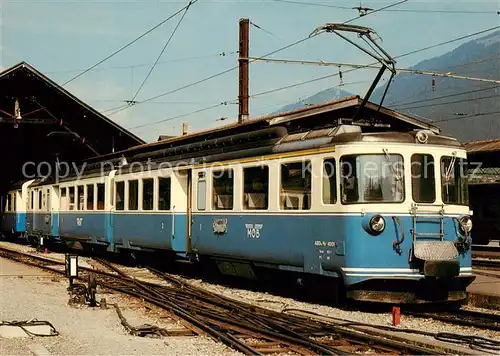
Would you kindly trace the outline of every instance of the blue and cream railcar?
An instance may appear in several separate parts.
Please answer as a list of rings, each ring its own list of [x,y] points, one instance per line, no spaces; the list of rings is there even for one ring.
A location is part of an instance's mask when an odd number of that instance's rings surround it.
[[[2,198],[3,213],[2,216],[2,230],[4,234],[13,237],[25,237],[27,230],[27,214],[28,192],[28,187],[35,181],[33,180],[20,183],[13,187],[13,190],[9,191],[7,195]]]
[[[113,184],[114,198],[111,216],[112,241],[115,250],[119,249],[136,250],[170,250],[180,256],[185,256],[189,249],[188,201],[190,185],[190,171],[180,168],[166,168],[158,170],[131,172],[125,169],[115,175]]]
[[[465,287],[472,282],[470,242],[471,221],[467,198],[466,178],[461,173],[466,153],[457,141],[429,133],[364,133],[354,132],[341,134],[316,147],[312,138],[309,149],[258,157],[195,166],[193,170],[193,217],[191,248],[193,253],[214,258],[223,273],[253,276],[258,269],[269,268],[296,272],[305,276],[319,275],[339,278],[346,284],[348,297],[364,300],[386,300],[406,302],[436,298],[440,300],[461,300],[465,298]],[[306,134],[302,133],[296,137],[302,147],[308,146]],[[320,132],[310,132],[311,137],[317,137]],[[282,141],[293,141],[293,134]]]
[[[86,244],[93,244],[107,249],[112,244],[111,215],[111,182],[116,171],[111,171],[104,174],[91,174],[76,178],[62,180],[56,190],[58,195],[59,205],[58,213],[57,234],[61,239],[68,241],[77,241]]]

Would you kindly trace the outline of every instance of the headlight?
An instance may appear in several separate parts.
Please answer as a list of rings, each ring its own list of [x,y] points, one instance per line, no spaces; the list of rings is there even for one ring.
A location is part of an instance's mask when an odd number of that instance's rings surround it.
[[[382,216],[378,215],[374,215],[370,220],[369,224],[371,229],[373,233],[379,234],[383,232],[385,228],[385,220]]]
[[[462,232],[469,233],[472,229],[473,225],[472,220],[469,216],[462,216],[459,221]]]

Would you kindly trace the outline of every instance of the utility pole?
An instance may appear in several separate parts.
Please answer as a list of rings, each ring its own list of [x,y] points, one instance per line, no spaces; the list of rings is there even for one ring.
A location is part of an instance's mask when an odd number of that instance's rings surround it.
[[[238,100],[239,104],[238,123],[242,123],[249,117],[249,59],[248,61],[249,53],[249,19],[240,19],[239,24],[239,93]]]

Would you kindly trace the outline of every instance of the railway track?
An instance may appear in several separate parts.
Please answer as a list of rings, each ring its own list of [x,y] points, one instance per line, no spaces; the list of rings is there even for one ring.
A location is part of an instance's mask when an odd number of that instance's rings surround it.
[[[472,266],[475,267],[482,267],[495,270],[500,270],[500,259],[496,260],[497,259],[483,259],[473,258],[472,261]]]
[[[397,340],[388,339],[381,336],[353,330],[304,317],[277,312],[233,300],[190,285],[176,278],[153,269],[149,270],[158,277],[167,281],[169,285],[161,285],[139,280],[127,274],[113,264],[100,259],[94,259],[110,271],[79,267],[80,273],[79,279],[84,281],[92,277],[103,288],[130,295],[160,307],[179,320],[194,334],[208,335],[245,354],[258,355],[263,354],[290,353],[303,355],[314,354],[341,354],[364,353],[401,354],[434,354],[435,350]],[[0,248],[0,257],[6,258],[53,272],[64,275],[64,262],[2,248]]]
[[[428,313],[409,311],[403,312],[407,315],[433,319],[452,324],[472,327],[489,330],[500,331],[500,315],[479,312],[466,310],[460,310],[454,313]]]

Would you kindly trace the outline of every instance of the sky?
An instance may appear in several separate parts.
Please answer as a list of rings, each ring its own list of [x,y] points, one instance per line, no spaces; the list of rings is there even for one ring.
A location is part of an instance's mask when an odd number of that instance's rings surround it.
[[[296,0],[307,4],[270,0],[200,0],[191,6],[154,69],[135,99],[139,102],[176,89],[236,66],[238,45],[238,22],[240,18],[249,18],[252,24],[250,28],[250,56],[258,57],[308,36],[314,29],[326,23],[342,22],[359,15],[352,7],[361,5],[376,9],[398,1]],[[58,83],[62,84],[109,55],[183,7],[188,1],[174,0],[154,1],[142,0],[74,1],[0,0],[0,66],[4,68],[25,61]],[[161,135],[180,135],[183,121],[187,123],[191,132],[223,125],[237,120],[238,70],[233,71],[202,83],[117,112],[113,110],[133,98],[181,17],[178,15],[125,50],[65,86],[71,92],[119,124],[147,141],[154,141]],[[358,19],[351,23],[373,28],[381,38],[379,44],[393,56],[499,25],[500,1],[467,1],[459,0],[423,1],[409,0],[402,4]],[[338,68],[304,65],[255,62],[250,64],[250,96],[338,72]],[[343,62],[365,64],[373,62],[371,58],[333,34],[323,33],[270,57],[280,59]],[[322,90],[340,85],[339,76],[250,98],[250,117],[264,115]],[[361,70],[343,74],[344,90],[364,95],[377,70]],[[406,68],[421,61],[450,51],[468,39],[405,57],[396,66]],[[462,14],[453,12],[462,10],[491,12]],[[432,10],[448,12],[421,13],[405,10]],[[321,4],[340,7],[314,6],[310,4]]]

